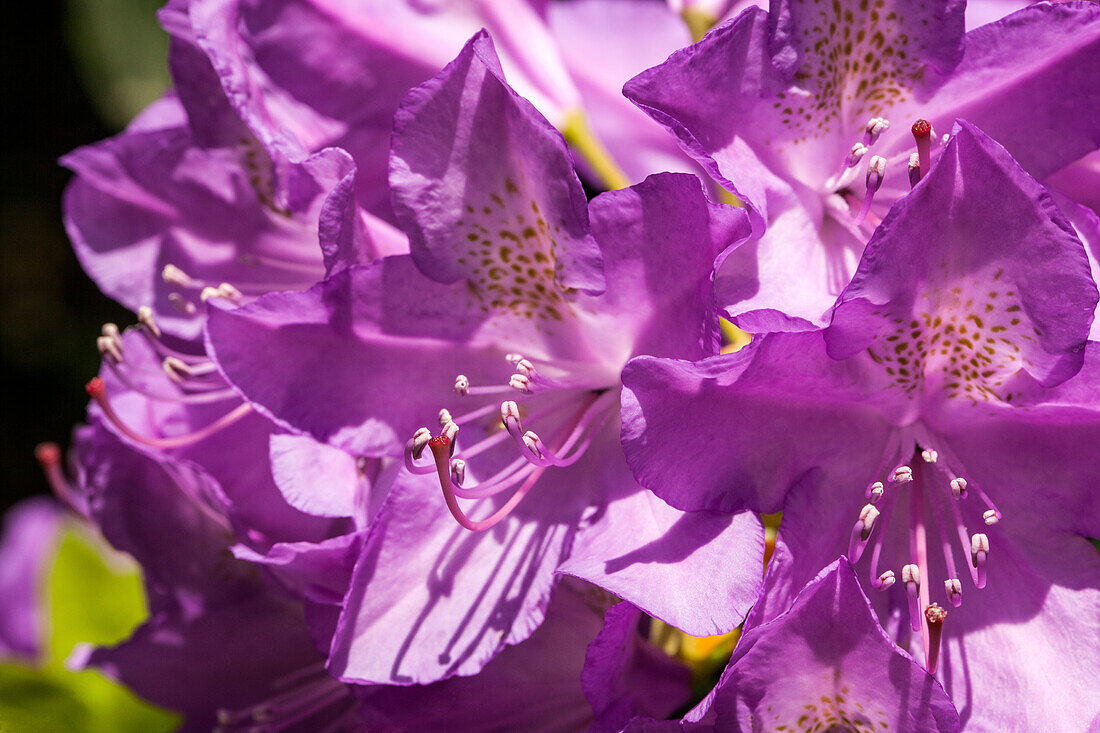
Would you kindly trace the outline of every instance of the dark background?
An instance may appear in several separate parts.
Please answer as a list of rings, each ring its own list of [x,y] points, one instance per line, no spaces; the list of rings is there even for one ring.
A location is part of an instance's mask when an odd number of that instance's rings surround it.
[[[133,320],[129,313],[103,295],[82,271],[70,247],[62,225],[61,196],[70,174],[55,162],[65,152],[114,134],[139,107],[164,88],[165,37],[156,30],[154,12],[159,3],[130,0],[55,1],[26,4],[21,18],[10,16],[2,28],[3,143],[0,147],[0,365],[3,381],[0,396],[0,512],[22,497],[48,490],[34,458],[34,446],[41,441],[56,441],[67,447],[72,427],[83,418],[87,398],[82,386],[99,368],[95,339],[103,322],[116,321],[121,327]]]

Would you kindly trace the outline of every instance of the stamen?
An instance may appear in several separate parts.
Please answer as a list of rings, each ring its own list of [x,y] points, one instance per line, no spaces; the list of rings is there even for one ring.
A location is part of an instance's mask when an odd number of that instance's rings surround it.
[[[919,598],[921,577],[919,569],[916,564],[908,564],[902,567],[901,576],[907,590],[911,630],[920,632],[921,628]]]
[[[976,533],[971,538],[971,558],[975,571],[975,586],[980,589],[985,587],[986,583],[986,566],[989,550],[988,536],[983,533]]]
[[[865,128],[865,135],[864,142],[869,145],[874,145],[878,140],[881,135],[890,125],[889,121],[881,117],[874,117],[869,120]]]
[[[921,452],[922,461],[923,460],[927,463],[936,463],[938,458],[938,453],[934,450],[926,449]]]
[[[919,119],[912,126],[911,131],[914,137],[916,143],[919,165],[918,177],[922,177],[930,171],[930,147],[932,131],[932,126],[927,120]]]
[[[155,338],[160,339],[162,334],[155,320],[153,309],[150,306],[145,305],[138,307],[137,315],[138,321],[150,331]]]
[[[853,527],[849,544],[848,557],[852,563],[858,562],[863,553],[876,521],[880,514],[879,510],[872,504],[865,504],[861,511],[859,518]]]
[[[451,476],[452,480],[456,486],[461,486],[464,482],[465,479],[466,463],[463,459],[456,458],[451,460]]]
[[[869,488],[868,493],[871,503],[876,504],[881,500],[884,494],[884,487],[882,482],[875,481]]]
[[[941,643],[943,625],[948,613],[935,602],[925,608],[924,615],[928,632],[926,643],[926,668],[930,674],[935,674],[938,664],[938,660]]]
[[[954,607],[959,607],[962,603],[962,588],[961,581],[957,578],[951,578],[944,581],[945,590]]]
[[[197,308],[195,304],[185,298],[179,292],[170,292],[167,297],[171,305],[184,315],[192,316],[197,313]]]
[[[996,510],[991,509],[983,512],[983,518],[986,525],[994,525],[998,522],[1000,518]]]
[[[950,578],[945,581],[945,588],[954,607],[962,606],[962,593],[961,584],[958,579],[958,574],[951,545],[951,540],[948,534],[944,517],[943,507],[939,501],[932,500],[933,511],[937,522],[937,526],[941,541],[945,565]]]
[[[869,572],[872,586],[887,588],[895,582],[893,570],[887,570],[879,576],[878,572],[879,562],[884,548],[885,532],[881,530],[876,537],[871,557]],[[897,498],[897,492],[892,492],[883,503],[879,523],[884,527],[889,527],[889,521],[893,506]],[[883,578],[889,575],[889,580],[883,586]]]
[[[866,179],[866,193],[855,221],[856,226],[861,225],[867,217],[871,207],[874,196],[881,185],[884,176],[886,164],[886,160],[881,156],[873,156],[869,161]]]
[[[219,385],[209,385],[207,391],[199,391],[194,394],[167,394],[148,389],[132,381],[122,369],[112,359],[108,358],[104,360],[108,367],[125,387],[152,400],[185,404],[207,404],[235,398],[237,394],[230,388]]]
[[[894,470],[888,478],[889,482],[901,484],[910,483],[913,479],[913,473],[912,468],[907,465],[901,465],[894,469]]]
[[[956,477],[950,481],[950,487],[953,498],[957,500],[965,498],[967,494],[967,482],[964,478]]]
[[[907,168],[909,181],[912,189],[919,181],[921,176],[919,160],[919,155],[916,153],[911,153],[908,162]]]
[[[414,434],[414,435],[406,444],[404,452],[404,460],[406,468],[412,473],[418,475],[426,475],[432,473],[435,469],[434,465],[420,466],[415,463],[415,460],[420,458],[431,437],[431,432],[425,427],[421,427]]]
[[[101,336],[96,339],[97,349],[107,362],[117,364],[123,360],[123,355],[118,342],[116,340],[106,336]]]
[[[446,408],[442,408],[439,412],[438,417],[438,421],[441,427],[445,427],[448,423],[453,422],[451,414]]]
[[[34,453],[50,488],[59,501],[71,508],[75,512],[83,516],[88,517],[88,509],[86,500],[73,487],[67,478],[61,465],[62,459],[62,453],[60,447],[54,442],[45,442],[36,446]]]
[[[200,295],[200,300],[204,303],[213,298],[221,298],[230,301],[236,305],[240,305],[244,294],[234,286],[228,283],[222,283],[215,287],[206,286],[202,289]]]
[[[845,162],[845,167],[850,169],[857,166],[869,150],[869,148],[861,142],[857,142],[853,146]]]
[[[509,381],[509,386],[513,389],[523,393],[531,393],[530,380],[525,376],[521,374],[512,374]]]
[[[446,503],[454,519],[463,527],[471,531],[484,531],[494,526],[508,516],[529,492],[546,468],[542,467],[535,467],[523,483],[504,505],[485,519],[478,521],[470,520],[458,505],[450,473],[449,456],[453,451],[453,441],[442,435],[431,439],[428,444],[435,458],[438,474]]]
[[[469,394],[470,386],[469,379],[464,375],[460,374],[456,376],[453,389],[455,393],[461,396],[466,396]]]
[[[87,392],[102,410],[110,422],[122,433],[135,442],[159,449],[169,449],[189,446],[201,441],[238,421],[253,411],[249,403],[244,403],[198,431],[171,438],[156,438],[145,436],[135,431],[123,422],[113,408],[107,396],[105,384],[101,378],[95,376],[86,386]]]
[[[162,279],[167,283],[189,289],[195,287],[195,282],[189,275],[173,264],[166,264],[162,270]]]
[[[886,570],[876,578],[876,580],[871,583],[882,590],[887,590],[895,584],[896,580],[896,576],[893,570]]]

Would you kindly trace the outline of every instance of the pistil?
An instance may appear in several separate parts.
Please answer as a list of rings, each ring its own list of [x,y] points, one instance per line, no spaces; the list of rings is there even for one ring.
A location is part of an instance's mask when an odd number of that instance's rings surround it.
[[[930,165],[932,126],[927,120],[919,119],[913,125],[911,129],[916,144],[919,164],[917,176],[918,180],[929,173]]]

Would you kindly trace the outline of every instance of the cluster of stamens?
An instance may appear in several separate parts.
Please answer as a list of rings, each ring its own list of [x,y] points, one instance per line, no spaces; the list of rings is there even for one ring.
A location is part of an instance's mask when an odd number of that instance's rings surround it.
[[[237,306],[242,305],[262,295],[271,292],[308,288],[324,275],[319,264],[282,257],[245,253],[236,258],[239,264],[252,268],[262,268],[272,276],[277,276],[280,282],[258,282],[239,283],[221,282],[194,277],[175,264],[167,264],[162,268],[161,277],[164,282],[179,289],[168,293],[169,302],[183,315],[192,316],[198,312],[194,294],[198,293],[198,301],[204,303],[214,298],[223,299]]]
[[[927,668],[934,673],[938,662],[940,633],[947,614],[939,604],[930,602],[932,582],[928,560],[928,530],[925,520],[925,503],[931,505],[942,546],[944,564],[950,577],[943,581],[946,598],[954,608],[962,605],[962,584],[959,578],[944,503],[949,506],[955,533],[961,546],[974,587],[980,589],[985,587],[989,547],[988,535],[979,532],[971,534],[963,517],[964,501],[972,491],[978,494],[987,507],[981,516],[985,525],[995,525],[1003,516],[981,488],[957,474],[941,460],[935,449],[921,448],[918,463],[897,465],[883,481],[875,481],[865,490],[868,503],[863,506],[851,532],[848,555],[852,563],[858,562],[874,536],[870,562],[871,585],[885,591],[900,579],[906,589],[911,630],[922,632]],[[902,566],[899,574],[891,569],[878,572],[884,544],[885,528],[875,533],[876,526],[888,525],[890,512],[904,487],[910,492],[909,529],[910,561]]]
[[[864,230],[867,235],[880,223],[880,219],[871,213],[872,203],[885,178],[887,162],[884,157],[870,154],[872,149],[886,130],[890,127],[890,121],[882,117],[873,117],[866,123],[861,139],[853,144],[839,171],[826,182],[826,189],[835,193],[842,198],[855,227],[859,228],[870,227]],[[948,136],[937,138],[930,124],[924,120],[919,120],[911,127],[916,142],[917,152],[912,154],[908,162],[908,174],[910,185],[914,186],[930,168],[932,141],[945,143]],[[858,176],[858,167],[866,159],[864,175],[865,192],[861,201],[849,190]]]
[[[515,509],[547,469],[570,467],[584,455],[596,432],[617,404],[617,391],[578,381],[576,371],[566,370],[564,376],[550,376],[544,366],[561,368],[561,364],[540,363],[517,354],[507,354],[506,359],[514,370],[506,386],[472,386],[468,377],[460,374],[454,380],[454,393],[462,398],[490,397],[490,401],[455,418],[448,409],[441,409],[438,416],[440,431],[435,435],[426,427],[419,428],[405,446],[405,467],[414,474],[437,474],[450,512],[461,526],[474,531],[485,530],[500,522]],[[503,468],[474,485],[467,485],[468,460],[497,446],[511,444],[518,456]],[[512,489],[510,498],[483,520],[470,520],[459,504],[459,499],[475,500],[493,497]],[[486,437],[459,451],[456,441],[461,426],[478,424],[487,426]],[[523,425],[525,413],[528,419],[545,420],[553,427],[548,441]],[[427,448],[432,454],[432,463],[418,463]],[[495,402],[492,398],[509,394],[516,398]]]
[[[152,372],[144,365],[127,361],[122,336],[114,323],[105,324],[97,341],[97,347],[105,364],[124,387],[151,400],[184,405],[195,405],[225,402],[237,403],[235,407],[219,418],[191,433],[169,437],[148,436],[136,430],[122,419],[110,401],[105,381],[97,376],[87,383],[87,392],[100,407],[104,415],[121,433],[137,443],[160,449],[180,448],[197,443],[237,422],[252,411],[222,379],[211,361],[203,355],[187,354],[168,346],[164,341],[151,309],[144,306],[138,310],[139,325],[135,327],[161,361],[162,372]],[[149,385],[165,376],[175,385],[176,389],[167,392]]]

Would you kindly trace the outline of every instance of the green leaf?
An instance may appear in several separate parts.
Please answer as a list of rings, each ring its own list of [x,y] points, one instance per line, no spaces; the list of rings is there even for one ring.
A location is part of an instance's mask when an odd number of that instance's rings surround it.
[[[63,532],[52,568],[47,578],[45,603],[48,615],[49,638],[47,664],[61,667],[77,644],[113,645],[129,637],[133,629],[148,616],[139,573],[132,561],[111,551],[84,533],[74,528]]]
[[[0,733],[16,733],[46,731],[65,731],[69,733],[147,733],[174,730],[180,723],[179,717],[156,708],[142,701],[123,687],[92,670],[76,673],[59,668],[34,669],[14,664],[0,665]]]

